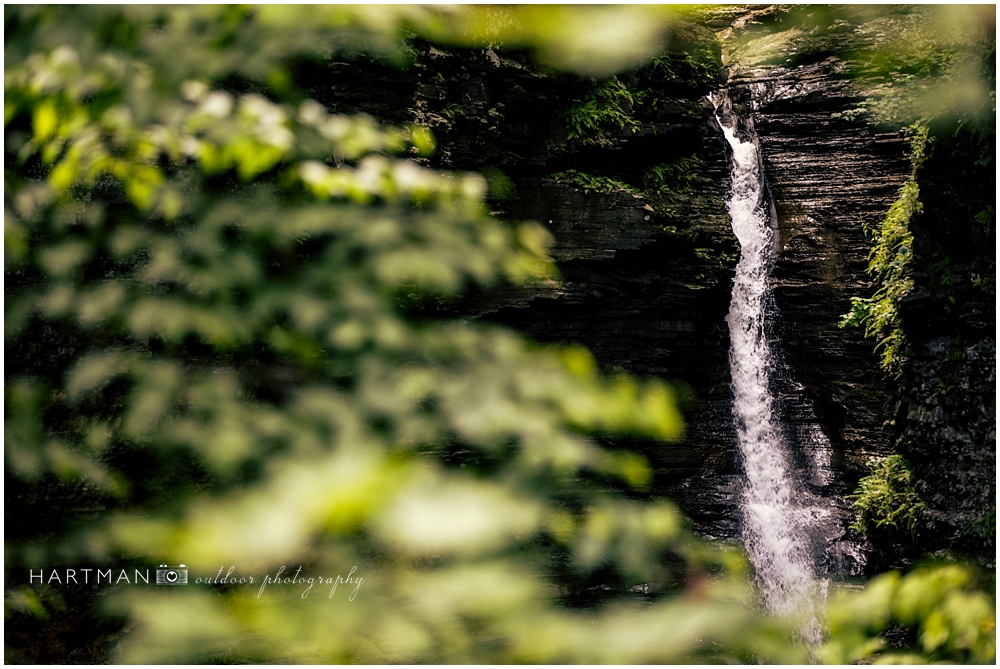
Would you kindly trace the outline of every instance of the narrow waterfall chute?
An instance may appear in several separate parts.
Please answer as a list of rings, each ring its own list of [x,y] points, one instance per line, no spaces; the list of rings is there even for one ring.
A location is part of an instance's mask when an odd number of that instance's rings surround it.
[[[733,228],[742,248],[736,272],[728,317],[734,420],[745,473],[741,502],[743,540],[753,566],[765,607],[778,614],[798,613],[808,619],[803,634],[818,640],[819,633],[814,611],[817,583],[810,537],[810,524],[822,510],[800,504],[806,496],[797,481],[772,396],[771,374],[775,368],[775,355],[768,340],[766,319],[769,296],[769,277],[774,255],[774,233],[756,138],[744,127],[739,130],[727,98],[713,95],[712,102],[725,111],[716,116],[732,150],[731,187],[727,202]]]

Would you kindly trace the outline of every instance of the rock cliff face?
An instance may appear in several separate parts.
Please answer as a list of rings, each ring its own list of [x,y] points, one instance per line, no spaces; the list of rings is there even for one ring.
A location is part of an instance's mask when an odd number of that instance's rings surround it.
[[[980,560],[985,566],[995,567],[996,489],[996,305],[995,172],[995,143],[984,144],[972,132],[932,127],[929,156],[915,173],[923,209],[910,222],[914,240],[914,286],[901,300],[900,311],[907,343],[894,416],[894,428],[899,437],[897,449],[913,463],[917,490],[928,507],[920,529],[921,551],[950,549]]]
[[[869,456],[900,452],[912,462],[917,491],[928,506],[907,546],[874,535],[868,547],[872,573],[940,548],[977,558],[989,567],[994,563],[995,503],[995,240],[995,142],[968,128],[957,130],[953,121],[932,125],[926,159],[915,174],[923,207],[909,224],[914,240],[910,270],[914,286],[899,304],[905,342],[901,377],[893,379],[881,371],[872,351],[873,339],[864,340],[859,330],[837,327],[853,296],[871,296],[878,288],[865,273],[870,242],[864,228],[876,228],[911,172],[904,136],[881,127],[864,110],[848,74],[859,71],[848,59],[886,36],[865,25],[868,17],[803,6],[787,17],[775,6],[720,10],[715,26],[726,43],[730,96],[755,123],[777,214],[780,240],[773,278],[777,317],[775,335],[784,351],[787,369],[779,388],[794,442],[804,446],[803,461],[814,451],[808,425],[821,427],[820,451],[829,440],[834,476],[828,494],[851,493]],[[911,19],[913,9],[901,8],[881,12],[882,28]],[[985,68],[995,78],[990,51]]]
[[[879,223],[911,172],[906,138],[855,113],[860,100],[848,81],[840,51],[852,39],[853,28],[835,22],[817,37],[775,22],[775,8],[721,8],[701,26],[678,25],[672,49],[659,63],[605,82],[543,74],[517,53],[418,48],[416,68],[402,71],[379,65],[335,65],[327,87],[313,92],[337,112],[367,112],[391,122],[418,122],[431,127],[440,142],[434,166],[502,174],[513,183],[515,196],[494,202],[497,215],[542,221],[552,231],[560,281],[528,291],[509,289],[471,297],[455,308],[468,315],[513,326],[545,343],[583,342],[607,369],[662,376],[682,390],[687,428],[685,439],[671,446],[632,444],[646,453],[657,470],[652,494],[676,500],[703,534],[724,538],[737,536],[740,471],[731,414],[726,316],[738,249],[723,203],[728,181],[727,148],[706,95],[725,86],[736,110],[756,125],[779,232],[776,264],[772,275],[775,312],[771,328],[785,367],[774,383],[789,440],[811,491],[839,499],[844,538],[852,516],[844,497],[853,491],[871,456],[890,454],[900,431],[908,433],[913,455],[985,438],[994,419],[988,407],[965,401],[959,409],[923,395],[903,397],[881,372],[872,342],[858,329],[838,327],[854,296],[870,296],[877,288],[865,272],[870,244],[864,229]],[[996,471],[977,446],[961,457],[963,473],[932,475],[934,458],[921,461],[932,497],[940,502],[939,523],[954,528],[944,492],[986,485],[974,471]],[[979,414],[955,440],[938,416]],[[877,572],[900,558],[891,551],[871,559],[868,570]],[[936,383],[938,366],[914,371],[918,383]],[[583,108],[592,110],[590,136],[575,125]],[[993,359],[978,343],[963,353],[971,360]],[[610,124],[599,116],[609,105],[628,120]],[[993,372],[984,372],[969,382],[978,389]],[[983,515],[979,501],[959,516]],[[907,311],[920,311],[920,292],[916,292]],[[921,340],[928,351],[939,345],[931,334]],[[983,323],[993,318],[985,305]]]
[[[727,359],[728,333],[725,324],[732,272],[739,251],[725,211],[722,186],[728,173],[724,144],[705,96],[724,80],[716,42],[708,29],[682,26],[676,64],[669,74],[641,71],[619,78],[621,85],[646,100],[626,107],[633,124],[617,129],[596,146],[586,141],[564,143],[568,114],[591,94],[593,82],[544,76],[499,55],[429,53],[422,79],[436,82],[419,92],[412,110],[431,124],[440,140],[439,160],[446,166],[501,170],[514,183],[516,196],[497,204],[498,212],[515,219],[535,219],[547,225],[555,239],[553,251],[561,276],[557,286],[533,291],[503,291],[470,298],[461,309],[480,318],[510,325],[545,343],[584,343],[606,369],[661,376],[673,381],[685,397],[687,433],[683,441],[672,446],[632,444],[646,453],[656,469],[655,494],[676,500],[705,534],[730,538],[736,534],[735,493],[738,475],[731,418]],[[664,183],[651,183],[651,170],[660,165],[676,165],[680,159],[690,171]],[[714,47],[714,67],[705,67],[696,77],[684,59]],[[466,114],[445,114],[454,99],[469,100],[472,106]],[[604,180],[588,183],[588,176]]]
[[[888,395],[871,342],[858,330],[838,327],[844,313],[850,310],[852,296],[872,294],[876,288],[866,273],[870,244],[864,226],[876,224],[885,214],[910,172],[906,141],[898,132],[879,132],[861,120],[846,119],[843,113],[859,103],[841,73],[844,65],[837,57],[821,55],[818,62],[750,67],[732,63],[729,96],[752,117],[760,142],[765,170],[777,216],[778,243],[776,263],[772,274],[776,311],[774,335],[786,361],[778,382],[786,423],[805,460],[830,458],[833,474],[827,493],[841,496],[852,491],[870,456],[886,454],[891,445],[882,427],[887,417]]]

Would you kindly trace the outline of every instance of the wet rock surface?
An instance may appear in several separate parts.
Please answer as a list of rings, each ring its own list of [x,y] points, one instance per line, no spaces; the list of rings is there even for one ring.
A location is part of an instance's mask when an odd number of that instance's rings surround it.
[[[951,550],[976,559],[989,568],[995,567],[996,487],[996,296],[995,215],[989,213],[995,204],[995,145],[983,146],[972,133],[930,128],[933,141],[930,155],[916,172],[923,209],[910,221],[914,239],[914,287],[901,299],[900,312],[907,341],[892,430],[899,436],[897,449],[913,463],[917,491],[928,506],[920,532],[922,551]]]
[[[850,310],[851,296],[870,295],[877,289],[866,272],[870,244],[864,225],[877,225],[908,176],[907,142],[899,132],[878,132],[864,122],[845,119],[842,113],[858,104],[840,73],[842,63],[831,57],[820,62],[788,68],[781,67],[735,70],[730,85],[752,110],[777,219],[778,234],[775,267],[772,274],[776,314],[774,336],[780,340],[787,370],[778,378],[787,424],[796,441],[808,449],[817,441],[810,436],[809,423],[818,422],[831,451],[834,474],[830,483],[835,494],[848,494],[865,471],[868,457],[886,453],[891,444],[882,429],[889,397],[871,342],[859,330],[838,327],[844,313]]]
[[[915,241],[910,269],[914,285],[898,304],[905,338],[901,376],[894,378],[882,371],[872,350],[875,340],[863,338],[859,329],[837,327],[853,296],[870,297],[878,288],[865,273],[870,243],[864,227],[876,228],[911,172],[904,135],[877,124],[862,109],[849,76],[851,50],[864,45],[869,30],[834,15],[818,22],[804,16],[815,10],[771,8],[730,9],[721,32],[731,69],[730,95],[753,115],[778,216],[779,251],[773,275],[777,319],[774,336],[781,341],[786,367],[780,391],[793,440],[807,446],[799,458],[804,462],[821,452],[806,429],[814,417],[829,442],[833,477],[828,489],[836,494],[851,493],[870,456],[899,452],[911,461],[918,492],[928,508],[916,532],[902,543],[872,534],[868,570],[874,573],[940,549],[977,559],[990,568],[995,562],[995,256],[995,145],[946,123],[932,129],[927,159],[915,174],[923,208],[909,224]]]
[[[507,289],[469,296],[457,309],[469,316],[512,326],[543,343],[584,343],[606,369],[665,377],[682,390],[687,434],[673,445],[630,444],[646,453],[657,471],[653,493],[676,500],[704,535],[737,537],[740,470],[732,421],[726,317],[738,249],[723,202],[728,184],[727,149],[706,94],[726,85],[726,70],[674,68],[670,77],[647,68],[618,77],[623,87],[648,93],[644,103],[625,106],[634,123],[598,146],[566,140],[567,111],[587,98],[592,80],[538,72],[522,54],[425,48],[410,71],[378,65],[336,66],[326,101],[336,112],[366,112],[390,122],[418,122],[432,127],[440,146],[430,162],[437,167],[502,172],[514,185],[514,196],[494,203],[497,216],[540,221],[551,230],[561,279],[529,290]],[[995,437],[995,416],[982,394],[996,370],[989,346],[966,339],[970,363],[963,368],[971,399],[954,402],[918,389],[907,394],[881,371],[873,343],[859,329],[838,327],[854,296],[870,296],[878,289],[866,272],[870,241],[864,229],[879,223],[911,171],[904,134],[877,126],[857,110],[860,101],[837,52],[853,39],[849,28],[836,26],[816,38],[792,28],[771,59],[754,56],[754,41],[776,32],[774,7],[724,8],[702,26],[688,26],[680,42],[718,50],[712,30],[726,43],[729,95],[736,111],[750,117],[758,135],[778,228],[770,337],[780,342],[782,372],[775,381],[775,393],[796,462],[810,493],[837,497],[843,534],[830,541],[844,543],[853,516],[846,498],[868,471],[868,458],[892,453],[902,434],[930,499],[940,538],[983,510],[983,490],[996,465],[982,445]],[[905,309],[910,322],[973,320],[994,326],[992,301],[944,316],[926,290],[913,292]],[[954,350],[957,334],[920,335],[913,374],[914,389],[939,383],[941,335]],[[697,159],[689,181],[659,193],[645,187],[650,168],[680,158]],[[823,571],[855,571],[854,557],[832,550]],[[601,190],[564,177],[571,170],[614,182]],[[867,565],[874,572],[900,558],[889,549]],[[368,91],[367,68],[374,67],[379,92]],[[979,266],[965,276],[995,276]]]

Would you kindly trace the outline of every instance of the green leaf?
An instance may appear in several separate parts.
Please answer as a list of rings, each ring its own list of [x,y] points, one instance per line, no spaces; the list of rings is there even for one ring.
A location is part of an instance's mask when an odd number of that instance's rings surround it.
[[[34,140],[39,143],[43,143],[51,137],[55,135],[59,121],[59,115],[55,100],[48,99],[37,105],[33,111],[33,116],[32,120]]]

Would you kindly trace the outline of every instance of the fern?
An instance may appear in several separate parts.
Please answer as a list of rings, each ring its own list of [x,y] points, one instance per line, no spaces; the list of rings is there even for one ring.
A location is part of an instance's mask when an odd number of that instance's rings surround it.
[[[888,528],[915,533],[918,521],[927,507],[916,492],[913,485],[913,475],[908,462],[903,456],[897,454],[883,458],[874,458],[868,461],[873,473],[861,479],[855,493],[848,498],[854,501],[852,505],[858,514],[856,519],[851,528],[862,533],[872,528]]]

